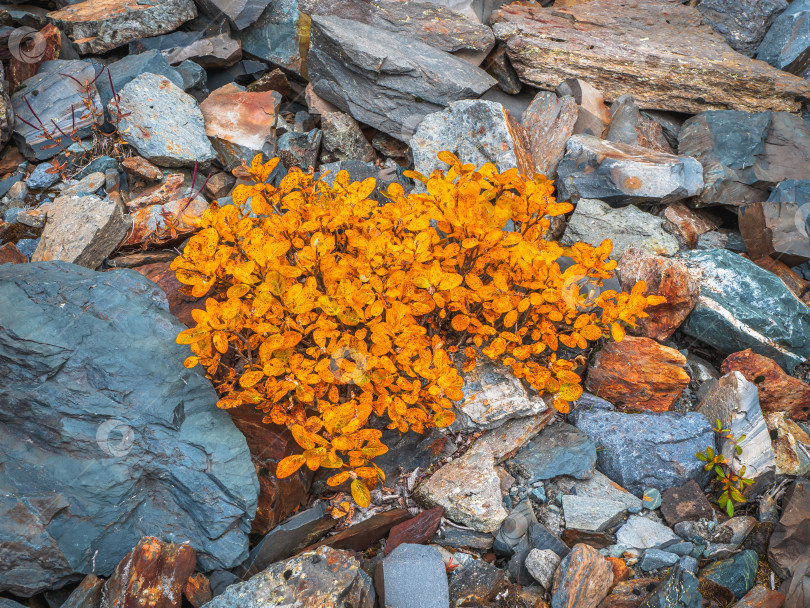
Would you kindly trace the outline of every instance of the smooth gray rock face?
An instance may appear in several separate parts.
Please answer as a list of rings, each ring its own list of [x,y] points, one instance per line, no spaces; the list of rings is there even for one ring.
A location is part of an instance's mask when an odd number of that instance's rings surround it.
[[[175,543],[188,542],[196,550],[199,570],[234,567],[247,557],[247,536],[256,506],[259,485],[244,436],[233,425],[227,413],[216,407],[217,395],[202,374],[183,367],[189,349],[174,342],[183,325],[169,313],[165,294],[153,283],[130,269],[99,273],[60,261],[0,266],[0,404],[0,514],[0,590],[26,596],[58,586],[92,571],[106,577],[143,536],[153,535]]]
[[[772,358],[789,372],[810,355],[810,308],[794,296],[777,276],[759,267],[748,259],[726,250],[713,249],[702,251],[694,251],[683,253],[681,259],[695,276],[700,286],[700,295],[697,304],[682,326],[684,333],[699,339],[726,354],[750,348],[757,353]]]
[[[425,115],[439,111],[454,101],[477,98],[497,82],[485,72],[460,59],[417,41],[383,31],[365,24],[327,16],[312,16],[310,48],[307,60],[308,75],[316,94],[351,115],[360,122],[376,128],[402,141],[409,141]]]
[[[703,0],[697,7],[713,29],[722,35],[733,49],[749,57],[753,57],[770,27],[779,14],[789,6],[786,0]]]
[[[632,512],[639,512],[643,502],[637,497],[615,483],[598,470],[595,470],[592,477],[587,480],[577,480],[572,483],[571,490],[572,494],[580,497],[604,500],[619,503],[626,509]]]
[[[612,257],[620,258],[626,250],[632,247],[646,250],[653,254],[671,256],[678,252],[678,240],[664,229],[664,219],[643,211],[632,205],[615,209],[603,201],[592,199],[580,199],[577,203],[573,215],[569,218],[562,242],[570,246],[577,242],[583,242],[596,246],[600,245],[604,239],[610,239],[613,243]]]
[[[446,572],[441,554],[436,547],[404,543],[395,548],[377,567],[375,575],[375,582],[381,605],[402,608],[447,608],[449,604],[449,592]]]
[[[360,563],[348,552],[325,546],[314,551],[310,551],[284,561],[274,564],[245,582],[231,585],[221,594],[205,605],[206,608],[246,608],[351,606],[355,608],[375,608],[375,592],[370,578],[360,567]]]
[[[641,516],[634,516],[628,518],[627,522],[618,530],[616,537],[617,544],[634,549],[650,549],[674,540],[679,540],[678,536],[669,528],[666,526]]]
[[[688,156],[677,156],[631,145],[604,141],[590,135],[575,135],[568,140],[565,155],[557,167],[559,195],[558,200],[584,199],[598,199],[615,206],[645,203],[668,203],[697,195],[703,188],[703,169],[698,161]]]
[[[271,3],[270,0],[197,0],[200,10],[215,21],[218,17],[226,16],[235,29],[241,30],[253,24],[267,7]]]
[[[597,457],[595,444],[586,434],[565,423],[557,423],[544,429],[512,458],[507,464],[507,468],[516,476],[530,484],[540,480],[550,479],[562,475],[568,475],[580,479],[587,479],[591,477]]]
[[[239,36],[242,42],[242,48],[247,53],[301,75],[304,68],[304,62],[301,53],[303,39],[301,29],[301,15],[298,5],[298,0],[274,0],[266,3],[266,8],[255,22],[242,31]]]
[[[47,172],[54,167],[49,163],[40,163],[28,177],[25,183],[31,189],[40,189],[49,188],[61,180],[61,178],[58,172]]]
[[[742,466],[746,467],[745,476],[754,480],[761,475],[775,470],[776,465],[769,432],[760,407],[758,391],[755,384],[747,380],[740,372],[734,371],[712,382],[696,409],[711,421],[720,420],[724,428],[730,429],[735,438],[746,435],[740,446],[743,450],[739,456],[734,452],[734,444],[727,438],[721,437],[718,442],[718,447],[735,472],[739,473]]]
[[[14,138],[21,152],[29,159],[46,160],[60,152],[59,146],[49,147],[55,140],[43,136],[39,121],[48,126],[48,130],[66,148],[72,143],[70,139],[60,134],[54,124],[69,136],[74,128],[77,136],[83,138],[90,134],[94,119],[90,116],[84,117],[84,106],[78,85],[61,74],[67,74],[82,82],[90,82],[97,76],[93,64],[88,61],[74,61],[54,60],[43,63],[37,74],[23,83],[12,97],[11,101],[16,119],[14,123]],[[90,90],[97,108],[102,108],[101,99],[94,84]]]
[[[695,458],[695,454],[715,444],[714,434],[708,421],[702,414],[649,413],[629,414],[594,409],[580,412],[577,417],[576,425],[578,429],[588,435],[597,447],[597,469],[624,488],[640,498],[646,488],[651,487],[661,490],[680,485],[691,478],[704,486],[712,476],[703,470],[702,463]]]
[[[157,165],[166,167],[193,166],[195,161],[204,165],[217,157],[206,135],[203,116],[195,100],[175,84],[165,77],[147,73],[139,76],[127,84],[119,93],[120,98],[119,107],[122,113],[127,114],[121,121],[120,126],[125,138],[141,155]]]
[[[552,584],[555,572],[562,559],[553,551],[549,549],[542,550],[538,549],[532,549],[527,556],[525,562],[525,567],[536,581],[547,590],[551,589]]]
[[[506,556],[510,556],[514,553],[514,549],[520,542],[527,533],[531,524],[537,522],[530,500],[524,499],[512,510],[502,524],[495,537],[493,545],[493,549],[496,554]]]
[[[102,74],[95,83],[101,97],[101,105],[106,108],[112,98],[113,88],[117,94],[131,81],[142,74],[148,73],[163,76],[179,87],[183,88],[183,79],[176,69],[171,66],[160,51],[152,49],[139,54],[130,54],[108,65],[106,70],[110,73]],[[112,79],[112,87],[109,83]]]
[[[639,565],[642,571],[648,572],[675,565],[679,561],[679,556],[670,552],[652,548],[645,551],[642,559]]]
[[[784,70],[806,76],[808,71],[808,66],[805,54],[810,45],[810,30],[807,26],[807,20],[810,15],[810,0],[794,0],[787,9],[777,17],[763,39],[758,49],[756,58]]]
[[[587,532],[602,532],[618,524],[622,519],[626,511],[626,507],[622,503],[604,499],[584,497],[575,495],[564,495],[562,501],[566,527]]]

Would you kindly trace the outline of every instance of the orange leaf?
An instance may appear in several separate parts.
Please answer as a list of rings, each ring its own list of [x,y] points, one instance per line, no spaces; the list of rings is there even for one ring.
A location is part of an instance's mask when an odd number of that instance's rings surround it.
[[[361,479],[355,479],[351,484],[351,493],[357,505],[362,508],[368,507],[370,503],[370,492],[366,484]]]

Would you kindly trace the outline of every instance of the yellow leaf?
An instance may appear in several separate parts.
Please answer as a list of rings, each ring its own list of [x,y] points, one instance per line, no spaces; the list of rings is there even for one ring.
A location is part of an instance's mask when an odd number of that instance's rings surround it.
[[[240,378],[239,383],[242,388],[249,388],[253,386],[259,382],[264,376],[263,371],[250,371],[243,374]]]
[[[368,507],[370,503],[370,493],[368,488],[364,482],[359,479],[354,479],[351,485],[351,494],[357,505],[362,508]]]
[[[327,485],[334,487],[339,485],[346,481],[350,476],[350,471],[343,471],[345,472],[338,473],[332,476],[327,479]]]
[[[199,357],[195,356],[189,356],[184,362],[184,367],[188,368],[192,368],[196,366],[199,362]]]
[[[625,337],[626,333],[624,329],[618,322],[613,322],[610,327],[612,336],[615,341],[620,342]]]
[[[297,455],[291,455],[281,460],[277,466],[276,475],[279,478],[283,478],[288,477],[294,473],[306,462],[306,458],[301,454]]]

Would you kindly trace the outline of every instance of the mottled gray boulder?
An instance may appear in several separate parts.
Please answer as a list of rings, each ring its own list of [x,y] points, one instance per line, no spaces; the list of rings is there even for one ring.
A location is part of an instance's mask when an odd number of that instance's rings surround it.
[[[95,83],[101,97],[102,106],[106,108],[112,98],[112,89],[119,93],[125,85],[140,75],[147,73],[163,76],[179,87],[183,87],[183,79],[176,69],[172,67],[158,50],[149,50],[139,54],[130,54],[108,65],[107,70],[109,74],[102,74]],[[113,86],[110,85],[110,78]]]
[[[789,6],[786,0],[702,0],[697,8],[713,29],[722,35],[733,49],[749,57],[753,57],[777,16]]]
[[[631,549],[643,549],[654,548],[669,542],[680,540],[678,536],[667,526],[647,518],[640,516],[630,516],[627,521],[618,531],[616,537],[617,543]]]
[[[320,159],[326,163],[348,160],[353,160],[365,162],[375,161],[376,155],[374,149],[365,137],[358,123],[348,114],[341,112],[329,112],[322,115],[321,120],[323,154]]]
[[[737,111],[724,110],[703,112],[687,120],[680,131],[678,149],[680,154],[694,157],[702,164],[704,187],[697,202],[707,205],[722,204],[738,206],[767,199],[767,191],[783,180],[807,178],[807,167],[810,162],[810,124],[800,116],[784,112],[766,112],[752,113]]]
[[[90,134],[94,119],[83,111],[84,106],[78,84],[62,74],[67,74],[82,82],[90,82],[97,76],[94,67],[89,61],[75,61],[53,60],[42,64],[37,74],[23,83],[12,97],[12,106],[16,120],[14,124],[14,139],[21,152],[29,159],[46,160],[60,152],[59,146],[49,147],[54,141],[43,136],[39,121],[48,126],[48,130],[66,149],[72,142],[70,138],[58,133],[59,128],[68,136],[75,127],[75,134],[82,138]],[[97,107],[101,108],[101,99],[94,84],[89,88]]]
[[[651,487],[661,490],[680,485],[693,478],[704,486],[710,480],[711,474],[703,470],[702,463],[695,458],[695,454],[715,444],[714,434],[708,421],[702,414],[648,413],[630,414],[594,409],[579,412],[576,421],[577,428],[588,436],[597,446],[597,469],[612,480],[640,498],[645,489]]]
[[[0,459],[4,464],[0,472],[0,590],[26,596],[61,585],[91,571],[106,577],[143,536],[154,535],[175,543],[188,542],[197,552],[199,569],[230,568],[247,558],[247,536],[256,507],[258,483],[244,436],[233,425],[227,413],[216,407],[217,394],[201,373],[183,368],[188,349],[174,341],[184,326],[169,313],[165,294],[153,283],[130,269],[99,273],[60,261],[0,266],[0,403]]]
[[[569,139],[565,154],[557,169],[558,176],[559,200],[567,200],[585,198],[602,200],[614,206],[644,203],[669,203],[696,195],[703,189],[702,167],[698,161],[688,156],[677,156],[631,145],[608,142],[589,135],[575,135]]]
[[[726,355],[749,348],[755,352],[772,358],[789,372],[810,355],[810,309],[793,294],[777,276],[759,267],[748,259],[725,249],[683,252],[681,259],[699,283],[700,289],[699,301],[682,326],[684,332],[712,346]]]
[[[810,30],[807,26],[808,13],[810,13],[810,0],[794,0],[787,9],[777,17],[765,35],[758,49],[756,58],[784,70],[804,76],[808,74],[808,65],[806,55],[807,50],[810,46]]]
[[[526,444],[507,464],[507,468],[513,475],[530,484],[540,480],[549,479],[562,475],[566,475],[581,479],[591,478],[597,458],[595,443],[586,435],[567,423],[557,423],[544,429],[533,439]]]
[[[477,98],[495,84],[495,80],[482,70],[467,62],[418,41],[364,24],[329,16],[312,16],[310,48],[307,60],[308,74],[317,95],[351,115],[360,122],[376,128],[403,141],[409,141],[424,116],[440,110],[454,101]]]
[[[377,566],[375,574],[375,584],[380,600],[380,605],[401,608],[447,608],[449,604],[449,593],[447,577],[442,555],[436,547],[416,544],[404,543],[398,546]]]
[[[145,73],[129,82],[119,93],[119,108],[124,115],[120,123],[120,129],[128,143],[134,147],[140,155],[160,166],[170,167],[193,166],[195,161],[205,165],[217,157],[206,135],[203,115],[194,99],[166,77]]]
[[[440,151],[449,151],[457,155],[461,163],[470,163],[478,167],[486,163],[494,163],[500,172],[515,167],[522,173],[531,175],[528,150],[522,136],[522,128],[500,103],[480,100],[465,100],[452,103],[443,111],[429,114],[422,120],[410,142],[415,169],[427,177],[436,169],[446,170],[450,167],[436,157]]]
[[[572,495],[563,495],[562,504],[566,528],[598,533],[608,530],[621,522],[626,512],[625,505],[616,501]]]
[[[304,59],[301,52],[305,45],[307,33],[304,20],[298,6],[298,0],[276,0],[264,3],[266,7],[257,20],[240,33],[243,50],[247,53],[301,75],[305,73]],[[229,0],[216,0],[224,2]]]
[[[597,246],[605,239],[611,239],[613,243],[612,257],[620,258],[628,248],[640,248],[657,255],[674,255],[679,249],[678,240],[664,229],[665,220],[639,209],[632,205],[615,209],[603,201],[592,199],[580,199],[576,204],[575,210],[567,224],[562,242],[569,245],[579,242],[583,242]]]

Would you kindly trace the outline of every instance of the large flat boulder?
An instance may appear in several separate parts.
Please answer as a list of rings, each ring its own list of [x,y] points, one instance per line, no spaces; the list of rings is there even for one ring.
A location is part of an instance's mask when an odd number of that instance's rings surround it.
[[[23,597],[65,584],[91,572],[106,577],[143,536],[153,535],[172,543],[188,542],[197,553],[200,570],[235,567],[247,557],[247,536],[256,507],[258,483],[246,442],[225,411],[216,408],[216,392],[202,374],[183,367],[188,350],[174,341],[184,326],[170,314],[164,292],[131,269],[99,273],[59,261],[0,266],[0,416],[0,557],[0,589]]]
[[[612,101],[624,94],[632,94],[640,108],[696,113],[709,109],[768,110],[798,111],[810,94],[810,82],[739,54],[705,23],[697,9],[682,5],[680,0],[594,0],[569,7],[542,7],[536,4],[514,3],[503,7],[492,15],[496,37],[506,43],[508,55],[522,82],[545,89],[552,89],[568,77],[582,78],[598,85],[607,99]]]

